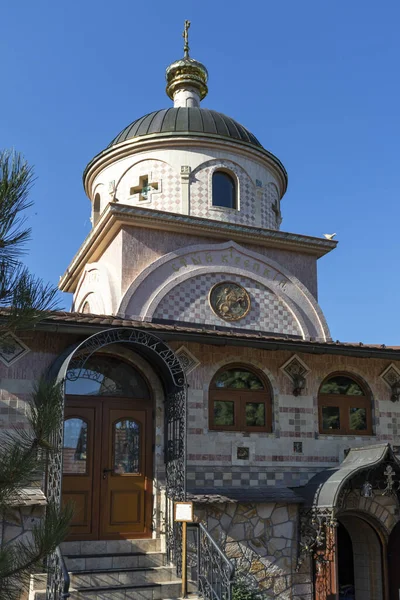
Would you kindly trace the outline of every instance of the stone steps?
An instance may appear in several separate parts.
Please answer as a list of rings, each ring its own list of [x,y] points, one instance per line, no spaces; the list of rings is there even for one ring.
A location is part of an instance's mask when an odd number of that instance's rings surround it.
[[[147,539],[143,540],[125,540],[93,542],[66,542],[61,546],[65,562],[70,575],[70,600],[175,600],[181,597],[181,582],[176,576],[174,568],[166,565],[166,555],[161,550],[161,541],[157,539]],[[30,600],[45,600],[45,595],[46,575],[36,575],[32,580]],[[197,596],[190,594],[191,600],[197,600]]]
[[[161,566],[165,566],[165,554],[160,552],[142,552],[122,553],[115,554],[97,554],[73,555],[63,554],[68,571],[74,571],[72,572],[94,570],[147,568]]]
[[[125,585],[145,583],[156,583],[167,582],[177,578],[173,567],[163,567],[138,568],[128,569],[113,569],[102,571],[83,571],[73,572],[70,574],[71,580],[71,586],[75,588],[109,586]]]
[[[110,554],[146,552],[159,552],[162,550],[161,545],[161,541],[158,537],[157,539],[147,538],[148,539],[125,540],[93,541],[62,542],[61,550],[64,555]]]
[[[86,588],[70,588],[70,600],[166,600],[167,598],[174,600],[180,598],[181,590],[181,584],[180,580],[176,580],[170,582],[139,584],[141,585],[123,585],[102,587],[102,586]],[[43,590],[35,592],[34,600],[46,600],[46,592]]]

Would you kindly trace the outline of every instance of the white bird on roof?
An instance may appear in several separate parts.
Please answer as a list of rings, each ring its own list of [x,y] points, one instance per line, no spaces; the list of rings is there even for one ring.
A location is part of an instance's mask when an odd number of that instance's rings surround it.
[[[335,233],[331,233],[333,234],[323,234],[323,236],[328,240],[332,240],[337,234]]]

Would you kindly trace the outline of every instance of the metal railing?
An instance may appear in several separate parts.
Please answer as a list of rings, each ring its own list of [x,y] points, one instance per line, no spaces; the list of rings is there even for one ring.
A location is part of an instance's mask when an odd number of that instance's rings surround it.
[[[54,553],[48,558],[48,572],[46,596],[46,600],[63,600],[70,597],[69,589],[70,585],[70,577],[61,551],[59,547],[57,547]]]
[[[206,600],[231,600],[235,572],[235,568],[233,564],[227,557],[203,525],[201,523],[188,525],[188,568],[190,579],[196,582],[199,594]]]

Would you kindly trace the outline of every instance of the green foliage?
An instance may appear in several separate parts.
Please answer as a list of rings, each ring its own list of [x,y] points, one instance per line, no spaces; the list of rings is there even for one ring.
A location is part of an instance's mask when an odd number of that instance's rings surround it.
[[[29,240],[31,229],[25,227],[26,220],[22,215],[23,211],[32,205],[28,195],[33,182],[33,169],[27,163],[20,154],[13,151],[5,150],[0,153],[0,261],[12,262],[17,260],[24,250],[24,244]]]
[[[234,401],[222,401],[214,400],[214,419],[215,425],[219,425],[228,426],[234,424]]]
[[[321,386],[320,394],[336,394],[354,396],[364,396],[364,393],[358,383],[348,377],[344,376],[333,376]]]
[[[21,155],[13,151],[2,151],[0,155],[0,347],[8,343],[1,335],[10,330],[30,328],[51,309],[56,309],[56,288],[45,284],[30,273],[21,261],[31,232],[27,226],[24,211],[31,206],[29,194],[33,181],[33,171]],[[21,489],[41,479],[51,453],[58,450],[52,446],[52,440],[59,427],[62,417],[62,400],[61,389],[58,384],[41,379],[37,384],[28,405],[28,428],[15,430],[1,439],[0,454],[0,522],[10,509],[15,509]],[[0,548],[0,600],[13,600],[19,598],[21,588],[29,583],[29,575],[39,569],[43,570],[43,561],[60,543],[66,535],[71,516],[71,508],[60,509],[52,505],[48,505],[45,518],[33,528],[31,537],[26,536],[18,542],[6,544]]]
[[[58,429],[62,414],[62,391],[60,384],[48,381],[43,378],[39,380],[29,401],[28,419],[29,429],[16,429],[3,440],[0,452],[0,515],[4,515],[14,504],[20,489],[30,484],[36,479],[41,478],[49,456],[57,450],[52,444],[53,435]],[[29,581],[29,575],[38,569],[43,570],[43,559],[53,552],[66,536],[71,516],[71,506],[63,509],[50,504],[47,508],[46,517],[32,529],[32,539],[7,545],[0,549],[0,600],[13,600],[18,597],[20,588]]]
[[[221,373],[216,381],[216,387],[219,388],[241,389],[258,390],[263,389],[263,384],[259,378],[252,372],[242,369],[228,369]]]
[[[235,583],[233,587],[232,594],[232,600],[260,600],[261,596],[255,589],[249,586],[248,582],[246,582],[244,578],[239,578]]]
[[[43,562],[47,556],[51,554],[67,534],[72,513],[69,507],[63,510],[50,503],[47,508],[46,518],[32,528],[32,539],[10,544],[0,549],[0,600],[19,600],[21,593],[21,588],[26,587],[29,581],[30,574],[43,570]]]
[[[56,309],[56,299],[57,289],[45,283],[31,274],[21,261],[21,257],[26,251],[26,244],[30,238],[31,230],[26,225],[26,216],[22,213],[32,205],[28,197],[33,181],[33,170],[19,153],[12,151],[1,151],[0,156],[0,308],[1,312],[0,335],[8,330],[22,329],[30,326],[42,318],[46,310]]]

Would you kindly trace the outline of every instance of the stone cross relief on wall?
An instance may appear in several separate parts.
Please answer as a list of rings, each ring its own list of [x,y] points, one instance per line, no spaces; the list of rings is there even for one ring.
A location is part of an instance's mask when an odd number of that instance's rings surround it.
[[[150,193],[159,190],[159,183],[155,181],[151,181],[151,174],[148,174],[139,176],[139,181],[138,185],[130,188],[130,196],[136,195],[140,195],[138,197],[139,201],[146,201],[150,200]]]

